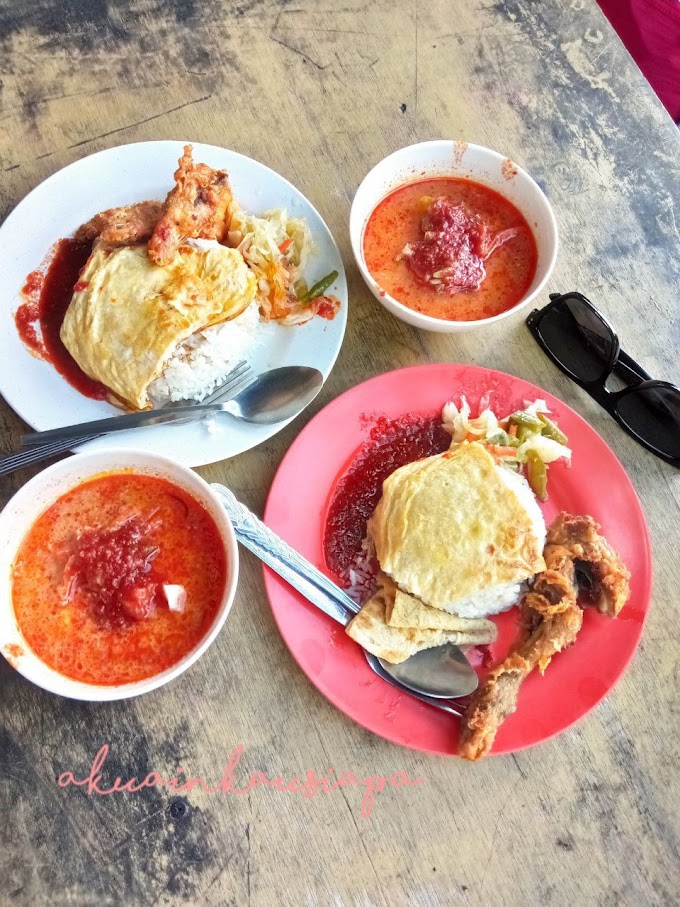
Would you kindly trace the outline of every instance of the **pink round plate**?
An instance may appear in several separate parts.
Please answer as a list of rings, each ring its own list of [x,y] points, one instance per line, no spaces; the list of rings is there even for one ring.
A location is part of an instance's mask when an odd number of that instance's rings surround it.
[[[412,413],[434,416],[445,402],[465,394],[475,415],[480,397],[490,391],[490,407],[500,415],[522,407],[525,400],[545,399],[573,449],[573,466],[556,463],[550,467],[549,500],[542,508],[548,524],[560,510],[593,515],[632,573],[631,598],[615,621],[587,607],[581,632],[573,646],[554,657],[543,678],[535,671],[522,685],[517,712],[502,725],[492,753],[508,753],[536,744],[566,729],[592,709],[608,693],[627,667],[639,642],[651,592],[651,563],[648,531],[640,502],[621,464],[597,433],[575,412],[543,390],[510,375],[479,367],[437,363],[386,373],[349,390],[322,410],[295,440],[275,476],[266,507],[265,523],[329,576],[333,575],[324,562],[322,543],[326,513],[332,492],[380,416],[394,419]],[[266,588],[277,625],[294,658],[318,690],[350,718],[389,741],[418,750],[447,755],[457,754],[458,720],[391,687],[370,671],[360,647],[347,636],[341,626],[315,608],[270,570],[265,570]],[[490,648],[494,664],[504,657],[516,632],[516,608],[497,617],[499,640]]]

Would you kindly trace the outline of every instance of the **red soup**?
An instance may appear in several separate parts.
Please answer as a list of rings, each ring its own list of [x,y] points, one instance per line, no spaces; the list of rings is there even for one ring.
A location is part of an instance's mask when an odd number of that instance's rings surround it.
[[[28,645],[49,667],[70,678],[90,684],[117,685],[152,677],[177,663],[196,646],[211,628],[222,601],[227,575],[225,550],[217,525],[205,507],[184,490],[166,480],[146,475],[123,472],[102,475],[86,482],[62,496],[38,518],[22,541],[13,566],[12,583],[13,605],[18,625]]]
[[[369,272],[385,292],[406,306],[431,317],[455,321],[479,320],[501,314],[516,305],[524,296],[535,276],[537,260],[536,242],[526,219],[514,205],[494,190],[468,179],[438,178],[410,182],[392,192],[377,205],[367,223],[364,235],[364,256]]]

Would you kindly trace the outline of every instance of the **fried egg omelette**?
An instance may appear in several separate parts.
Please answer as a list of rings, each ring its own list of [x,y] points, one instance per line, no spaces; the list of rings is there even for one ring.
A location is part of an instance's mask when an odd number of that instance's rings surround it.
[[[368,651],[393,664],[402,662],[422,650],[450,643],[457,645],[476,645],[487,644],[496,640],[496,627],[491,621],[479,619],[469,620],[457,618],[438,612],[444,619],[440,621],[426,619],[417,626],[395,627],[390,623],[389,614],[394,606],[395,596],[400,592],[388,577],[383,577],[379,588],[347,626],[346,633]],[[425,605],[420,608],[430,611]]]
[[[483,617],[509,608],[518,601],[521,583],[544,569],[543,551],[546,531],[543,517],[533,494],[523,477],[499,465],[481,444],[463,443],[454,449],[400,467],[384,481],[382,497],[367,527],[380,567],[401,589],[426,605],[462,617]]]
[[[250,305],[257,293],[257,279],[237,250],[216,244],[206,250],[187,245],[182,246],[168,265],[158,266],[151,261],[143,244],[114,248],[98,243],[82,271],[59,334],[66,348],[86,374],[110,388],[117,400],[129,409],[140,410],[150,408],[149,387],[161,373],[170,356],[191,335],[206,328],[234,319]]]

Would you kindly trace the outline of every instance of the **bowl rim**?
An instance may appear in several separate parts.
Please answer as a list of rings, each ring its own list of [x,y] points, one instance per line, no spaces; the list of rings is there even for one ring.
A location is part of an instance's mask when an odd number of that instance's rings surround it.
[[[459,332],[493,324],[517,312],[535,298],[544,288],[551,276],[556,264],[559,247],[559,231],[554,211],[546,194],[529,172],[511,158],[485,146],[461,140],[437,139],[407,145],[392,152],[380,160],[365,174],[354,195],[350,211],[349,231],[352,250],[358,268],[365,282],[377,300],[397,317],[413,325],[415,321],[440,333]],[[357,199],[365,185],[374,172],[385,165],[416,149],[452,148],[461,145],[479,152],[500,163],[509,159],[517,170],[515,176],[519,176],[535,189],[536,195],[543,203],[551,230],[552,252],[546,265],[545,274],[533,291],[527,294],[508,310],[487,318],[467,321],[457,321],[427,315],[405,305],[382,288],[368,270],[363,257],[363,237],[368,220],[380,202],[395,190],[396,186],[379,197],[373,204],[368,215],[357,225],[359,218],[356,207]],[[419,181],[415,179],[404,181],[401,185]],[[481,185],[487,185],[484,180],[479,179]],[[512,202],[524,214],[521,207]]]
[[[0,567],[0,584],[8,593],[7,599],[0,604],[0,652],[11,667],[32,683],[48,692],[74,700],[93,702],[116,701],[134,697],[157,689],[182,674],[204,654],[218,635],[231,611],[237,590],[239,573],[239,550],[233,526],[217,495],[208,482],[192,469],[168,457],[140,450],[112,446],[101,450],[76,454],[60,461],[36,474],[11,497],[0,512],[0,540],[4,537],[9,543],[7,560]],[[227,564],[227,576],[219,608],[211,626],[195,647],[178,661],[161,672],[140,680],[118,685],[90,684],[61,674],[45,662],[29,645],[24,638],[15,615],[11,592],[11,573],[16,554],[28,530],[19,535],[12,532],[17,506],[22,509],[30,504],[35,493],[54,479],[63,478],[69,488],[58,491],[48,504],[43,507],[30,525],[55,501],[69,490],[98,475],[136,470],[158,475],[178,485],[194,497],[207,509],[217,526],[223,543]],[[18,643],[23,653],[15,658],[7,648]],[[119,461],[116,467],[99,465],[113,456]],[[79,478],[68,481],[74,470],[79,470]],[[82,467],[87,467],[87,474],[83,476]],[[202,501],[197,491],[205,496]]]

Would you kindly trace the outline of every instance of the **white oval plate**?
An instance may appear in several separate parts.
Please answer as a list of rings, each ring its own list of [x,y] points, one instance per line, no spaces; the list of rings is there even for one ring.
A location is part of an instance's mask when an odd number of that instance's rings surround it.
[[[173,184],[173,175],[185,141],[159,141],[130,144],[104,150],[71,164],[41,183],[13,210],[0,229],[0,392],[12,408],[35,430],[45,430],[114,415],[120,411],[106,402],[92,400],[80,394],[49,364],[32,356],[18,335],[13,315],[21,301],[20,291],[28,274],[40,265],[53,242],[69,235],[98,211],[147,199],[163,199]],[[303,326],[283,327],[277,324],[261,324],[262,337],[249,358],[256,371],[287,365],[315,366],[327,377],[335,363],[345,332],[348,300],[345,273],[340,253],[327,226],[312,204],[288,181],[259,162],[227,149],[192,142],[194,160],[228,171],[235,197],[248,212],[258,214],[272,208],[286,208],[293,215],[307,219],[316,246],[305,275],[310,285],[334,269],[340,274],[331,291],[342,301],[340,310],[332,321],[316,317]],[[280,431],[288,422],[265,426],[241,423],[227,415],[220,416],[213,432],[203,422],[130,430],[78,446],[78,451],[123,447],[169,456],[189,466],[198,466],[225,459],[250,449]]]

